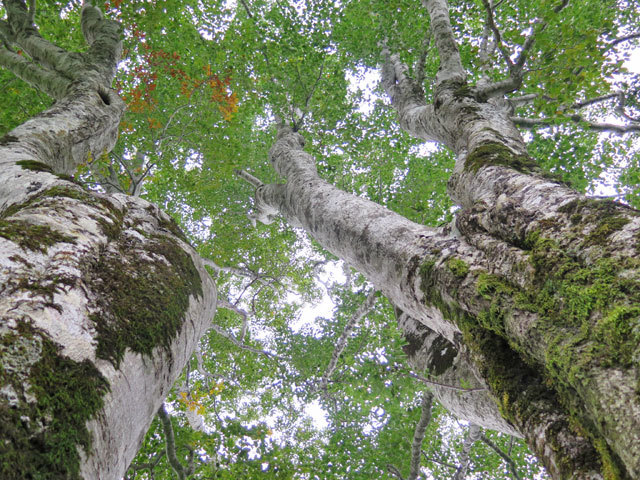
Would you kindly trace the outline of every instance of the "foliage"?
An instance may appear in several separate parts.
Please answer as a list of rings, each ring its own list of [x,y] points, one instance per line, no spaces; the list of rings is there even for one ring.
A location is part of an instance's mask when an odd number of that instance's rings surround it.
[[[434,226],[451,220],[452,206],[445,187],[454,165],[451,154],[439,147],[423,145],[402,132],[376,80],[382,38],[409,66],[416,63],[429,30],[429,18],[417,0],[281,1],[194,2],[187,0],[161,2],[109,0],[104,5],[106,13],[124,25],[124,56],[114,87],[129,106],[121,124],[119,143],[110,155],[88,160],[74,177],[93,189],[140,194],[173,216],[202,256],[220,266],[214,270],[223,304],[214,320],[216,327],[201,340],[201,357],[194,357],[166,401],[171,415],[178,458],[186,464],[193,457],[195,468],[192,478],[355,479],[385,478],[391,464],[407,475],[413,430],[420,415],[418,391],[423,387],[410,377],[392,309],[380,300],[353,332],[324,393],[317,388],[344,327],[371,288],[356,274],[340,275],[341,264],[299,232],[279,222],[255,230],[246,216],[252,191],[233,174],[241,167],[267,183],[276,180],[267,160],[275,114],[300,128],[322,177],[341,188],[378,202],[416,222]],[[630,50],[609,45],[637,21],[638,2],[575,0],[559,16],[554,13],[557,1],[501,1],[494,18],[503,31],[503,47],[511,52],[520,49],[529,30],[539,29],[519,95],[536,94],[536,100],[516,106],[514,114],[546,119],[551,127],[528,134],[529,151],[539,166],[580,190],[595,193],[608,181],[629,204],[639,207],[640,161],[636,140],[596,134],[574,119],[576,102],[626,89],[625,109],[638,115],[638,80],[621,65]],[[423,445],[425,471],[434,478],[449,478],[459,463],[465,429],[438,405]],[[450,1],[452,22],[461,44],[462,60],[474,82],[480,79],[479,47],[486,15],[481,0]],[[0,69],[3,103],[0,109],[0,136],[48,106],[52,101]],[[41,30],[62,45],[79,48],[78,2],[40,1],[36,20]],[[166,433],[155,419],[126,478],[174,478],[164,451]],[[521,441],[487,431],[486,436],[515,462],[521,479],[544,475]],[[509,468],[487,443],[474,444],[470,478],[504,478]],[[425,56],[425,92],[429,98],[439,59],[432,43]],[[497,48],[485,73],[496,81],[509,72]],[[328,296],[334,307],[311,313],[302,306]],[[309,419],[309,405],[323,412],[325,422]],[[589,120],[603,117],[606,104],[589,110]],[[451,271],[464,275],[467,265],[451,264]]]

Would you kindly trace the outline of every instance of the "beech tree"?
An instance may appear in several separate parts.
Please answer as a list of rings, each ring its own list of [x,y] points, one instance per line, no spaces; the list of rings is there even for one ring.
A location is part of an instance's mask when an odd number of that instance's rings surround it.
[[[457,357],[466,358],[480,381],[487,385],[505,419],[524,436],[553,478],[635,478],[640,474],[638,378],[638,211],[607,199],[588,198],[541,170],[529,154],[517,125],[539,125],[553,120],[514,118],[514,109],[520,100],[507,97],[523,86],[526,66],[537,37],[565,12],[570,2],[561,2],[535,20],[514,55],[503,42],[491,2],[485,2],[486,22],[478,53],[482,69],[475,82],[469,82],[445,0],[423,0],[430,19],[430,31],[440,59],[428,102],[422,86],[425,52],[419,58],[411,79],[403,62],[381,39],[383,81],[403,129],[419,138],[440,143],[454,152],[457,161],[448,183],[448,193],[459,208],[451,225],[432,229],[410,221],[370,201],[340,191],[319,177],[313,157],[303,150],[304,139],[296,129],[282,123],[269,155],[272,165],[287,183],[263,185],[255,178],[257,220],[267,224],[279,213],[291,224],[302,227],[323,246],[361,272],[395,304],[405,318],[400,322],[410,341],[413,362],[426,362],[432,371],[448,371]],[[588,128],[626,132],[638,131],[637,119],[625,112],[624,93],[617,94],[621,100],[617,108],[627,125],[606,125],[585,121],[579,112],[571,117]],[[433,360],[433,333],[454,346],[458,354]],[[506,67],[503,76],[489,71],[491,56],[497,52]],[[575,108],[602,101],[603,98],[581,100]],[[523,101],[532,101],[543,94],[533,94]],[[419,357],[431,352],[428,361]]]
[[[636,211],[615,202],[583,196],[615,162],[618,197],[637,207],[637,155],[631,139],[637,130],[637,79],[624,73],[618,58],[638,38],[636,2],[430,2],[361,0],[344,2],[194,2],[174,0],[153,8],[146,1],[106,2],[107,20],[88,4],[81,9],[88,51],[67,19],[77,14],[75,3],[48,2],[36,14],[33,2],[5,1],[0,81],[7,100],[0,113],[7,181],[3,182],[2,245],[2,477],[169,478],[392,478],[535,477],[543,475],[515,437],[523,437],[554,478],[632,478],[637,475],[637,222]],[[324,288],[336,304],[333,318],[317,318],[311,326],[295,327],[300,302],[314,300]],[[381,72],[381,98],[366,101],[351,78]],[[253,219],[272,223],[254,229],[246,217],[250,188],[232,173],[237,168],[258,189]],[[330,427],[322,431],[304,419],[305,401],[322,405]],[[313,280],[337,256],[346,262],[344,282]],[[277,179],[265,161],[275,112],[282,120],[269,158],[287,184],[262,185]],[[203,265],[216,275],[220,299],[213,325],[216,293]],[[185,236],[167,216],[138,196],[154,201],[180,222]],[[471,425],[458,429],[441,406]],[[45,94],[36,94],[5,73],[17,75]],[[17,128],[15,123],[50,105],[54,106]],[[426,140],[439,144],[427,153],[418,146]],[[40,37],[34,22],[63,49]],[[118,71],[122,35],[125,53]]]
[[[1,334],[0,475],[4,478],[120,478],[131,461],[156,411],[213,317],[216,300],[215,285],[173,221],[152,204],[131,196],[97,194],[85,190],[69,180],[78,165],[112,150],[125,105],[111,86],[122,51],[121,29],[88,1],[82,6],[82,32],[89,48],[83,53],[67,51],[45,40],[34,26],[35,2],[4,1],[7,18],[0,23],[0,64],[56,101],[53,106],[7,133],[0,141],[3,180],[0,195]]]

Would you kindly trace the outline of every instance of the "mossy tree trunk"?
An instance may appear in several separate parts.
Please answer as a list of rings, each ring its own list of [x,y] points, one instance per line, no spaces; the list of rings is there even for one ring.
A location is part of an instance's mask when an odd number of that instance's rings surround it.
[[[326,248],[362,272],[407,316],[400,319],[414,352],[430,355],[434,333],[452,344],[486,383],[502,416],[521,433],[555,479],[640,478],[640,212],[607,200],[588,199],[541,171],[526,152],[526,146],[499,97],[506,91],[499,85],[468,86],[457,51],[444,0],[425,0],[441,64],[434,86],[433,102],[427,105],[421,87],[406,76],[398,58],[387,51],[382,77],[404,128],[416,136],[440,142],[454,151],[458,160],[449,184],[450,195],[460,207],[452,226],[435,229],[416,224],[369,201],[341,192],[318,177],[313,159],[303,151],[303,136],[282,125],[269,159],[287,183],[261,186],[256,191],[257,220],[268,222],[279,212],[292,224],[303,228]]]
[[[33,24],[33,14],[22,1],[4,1],[9,18],[0,25],[4,39],[22,49],[23,56],[2,47],[0,64],[57,100],[53,107],[0,138],[0,458],[0,478],[121,478],[136,452],[156,411],[213,317],[216,299],[215,286],[174,222],[154,206],[142,200],[121,195],[102,195],[85,191],[67,178],[79,163],[108,152],[114,145],[124,104],[110,87],[121,52],[120,25],[104,19],[98,9],[85,2],[82,11],[82,28],[90,49],[84,54],[66,52],[43,39]]]

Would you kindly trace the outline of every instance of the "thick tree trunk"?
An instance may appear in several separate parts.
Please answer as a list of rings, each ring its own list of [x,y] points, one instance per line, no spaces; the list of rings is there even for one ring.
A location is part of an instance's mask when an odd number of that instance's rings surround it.
[[[554,478],[600,478],[613,472],[621,478],[635,478],[640,471],[640,418],[637,392],[638,370],[638,293],[636,248],[640,222],[637,212],[614,203],[589,200],[538,173],[532,162],[496,139],[496,132],[467,133],[468,138],[490,138],[468,150],[461,149],[461,163],[451,182],[452,190],[474,201],[464,203],[453,228],[431,229],[411,222],[375,204],[337,190],[317,176],[312,158],[302,150],[302,136],[283,126],[269,158],[288,183],[257,188],[257,218],[268,222],[277,211],[293,224],[302,226],[323,246],[365,274],[400,309],[452,343],[467,358],[473,359],[474,368],[487,384],[503,416],[526,438]],[[449,112],[480,112],[466,108],[474,99],[469,96],[457,97],[449,91],[449,101],[459,105],[441,105]],[[454,116],[450,123],[485,126],[488,119],[462,121]],[[438,122],[446,126],[450,113]],[[495,111],[490,105],[481,107],[488,112]]]
[[[66,70],[67,53],[54,48],[32,32],[14,28],[15,40],[35,59],[42,60],[32,68],[48,69],[50,75],[68,86],[52,108],[15,129],[0,140],[0,459],[0,478],[83,478],[120,479],[134,456],[156,411],[214,316],[216,301],[215,285],[173,221],[153,205],[134,197],[89,193],[65,178],[79,163],[113,148],[124,104],[109,87],[119,52],[118,25],[105,21],[95,8],[83,7],[83,31],[92,44],[90,53],[81,63],[89,72]],[[23,2],[4,2],[13,23],[26,12]]]

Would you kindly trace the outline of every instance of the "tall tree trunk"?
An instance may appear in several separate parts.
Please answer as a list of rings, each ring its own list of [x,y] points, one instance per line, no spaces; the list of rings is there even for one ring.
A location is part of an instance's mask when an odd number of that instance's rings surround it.
[[[278,211],[292,224],[302,226],[323,246],[365,274],[400,309],[446,339],[471,360],[490,389],[501,413],[526,439],[554,478],[637,477],[640,472],[640,402],[638,396],[638,330],[639,298],[637,246],[640,233],[640,219],[636,211],[612,202],[587,199],[540,173],[525,154],[512,150],[519,136],[503,141],[514,129],[501,133],[486,126],[492,120],[481,115],[500,115],[496,109],[451,85],[435,98],[443,112],[438,128],[467,125],[468,150],[458,146],[461,161],[450,183],[463,208],[452,227],[433,229],[418,225],[367,200],[342,192],[318,178],[313,159],[302,150],[303,138],[283,125],[269,156],[273,165],[288,183],[260,186],[256,193],[257,219],[269,222]]]
[[[79,163],[108,151],[113,147],[124,105],[110,86],[121,51],[119,25],[103,19],[99,11],[87,3],[83,8],[83,33],[91,46],[87,54],[70,54],[43,40],[29,21],[32,16],[21,1],[5,1],[9,21],[2,27],[30,58],[29,64],[4,62],[14,54],[7,48],[0,62],[58,99],[52,108],[21,125],[0,140],[0,466],[1,478],[121,478],[136,452],[153,417],[213,317],[216,300],[215,285],[173,221],[154,206],[142,200],[121,195],[102,195],[86,191],[66,179]]]

